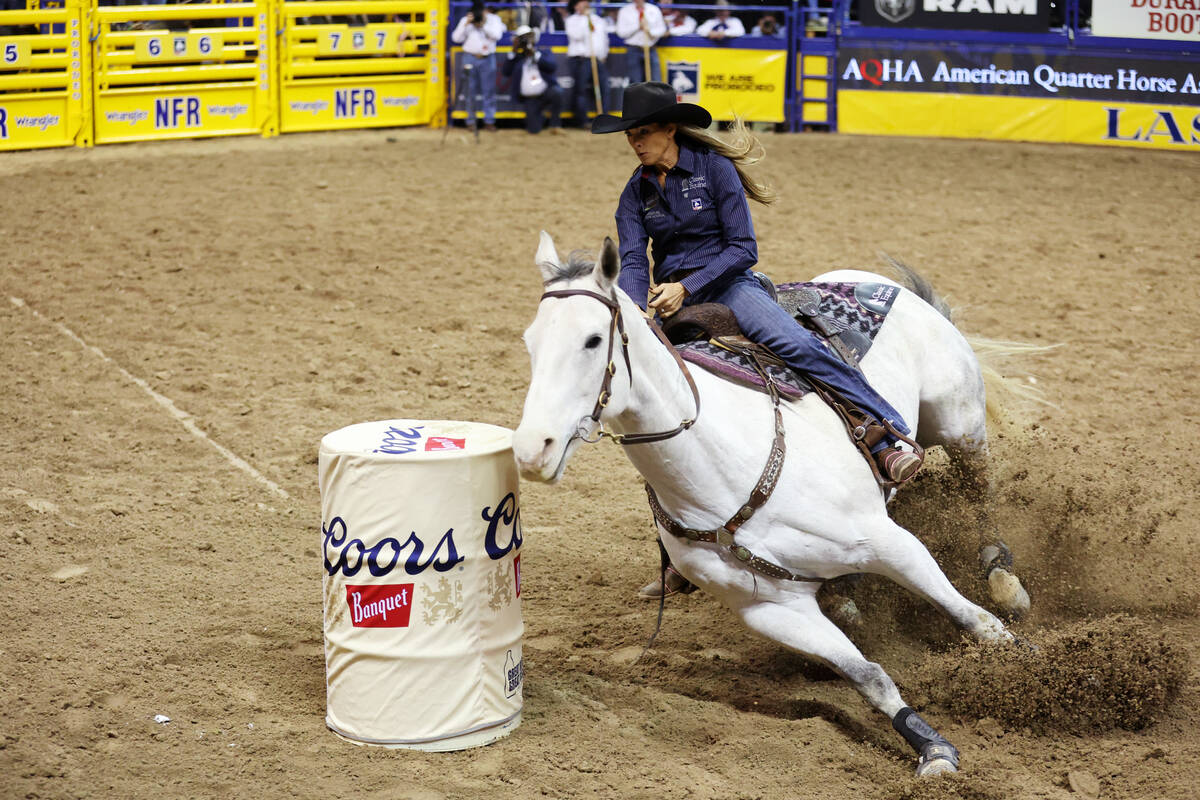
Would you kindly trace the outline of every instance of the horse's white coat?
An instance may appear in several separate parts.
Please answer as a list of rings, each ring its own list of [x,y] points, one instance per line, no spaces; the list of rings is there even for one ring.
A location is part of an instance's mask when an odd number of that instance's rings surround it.
[[[834,414],[815,394],[782,406],[788,449],[783,472],[771,499],[737,531],[737,542],[796,573],[824,578],[862,572],[882,574],[924,597],[980,639],[1012,638],[999,620],[955,591],[922,543],[891,520],[871,471]],[[703,400],[698,421],[688,432],[663,442],[625,447],[629,459],[654,489],[667,513],[685,526],[708,530],[721,526],[746,501],[765,463],[773,436],[773,411],[768,397],[695,368],[691,371]],[[917,296],[903,289],[863,364],[868,379],[912,426],[923,445],[942,444],[957,458],[978,458],[986,447],[984,388],[974,353],[952,324]],[[544,299],[524,337],[532,358],[532,379],[514,441],[514,455],[524,478],[557,481],[578,442],[575,432],[595,433],[590,415],[606,364],[610,312],[602,303],[585,296]],[[662,539],[678,571],[733,610],[756,632],[828,664],[853,683],[869,702],[891,718],[905,705],[892,680],[821,613],[816,601],[817,584],[780,581],[751,571],[719,545],[684,541],[662,531]],[[582,288],[617,297],[626,323],[633,376],[629,375],[617,343],[612,396],[601,421],[617,433],[665,431],[694,414],[692,396],[675,361],[644,322],[639,308],[615,284],[620,262],[609,240],[592,275],[554,284],[553,289]],[[543,233],[536,260],[548,281],[559,262],[550,238]],[[894,282],[867,272],[837,271],[816,280]]]

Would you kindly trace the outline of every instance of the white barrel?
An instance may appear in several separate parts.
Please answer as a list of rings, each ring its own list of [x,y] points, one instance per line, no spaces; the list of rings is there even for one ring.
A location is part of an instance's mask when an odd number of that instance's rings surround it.
[[[455,750],[487,744],[510,733],[521,722],[523,672],[519,550],[522,542],[517,478],[509,429],[478,423],[455,421],[392,420],[351,425],[322,438],[319,457],[324,573],[324,622],[328,727],[352,742],[429,750]]]

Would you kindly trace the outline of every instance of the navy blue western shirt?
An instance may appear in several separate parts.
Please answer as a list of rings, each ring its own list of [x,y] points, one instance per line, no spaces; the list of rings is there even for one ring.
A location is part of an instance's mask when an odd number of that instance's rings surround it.
[[[632,176],[621,195],[616,216],[622,268],[618,284],[644,310],[650,281],[650,262],[646,255],[649,241],[660,259],[654,274],[655,282],[680,282],[691,296],[724,283],[757,264],[757,246],[747,199],[733,163],[725,157],[680,141],[678,162],[666,175],[664,188],[659,186],[656,173],[652,167],[640,167]]]

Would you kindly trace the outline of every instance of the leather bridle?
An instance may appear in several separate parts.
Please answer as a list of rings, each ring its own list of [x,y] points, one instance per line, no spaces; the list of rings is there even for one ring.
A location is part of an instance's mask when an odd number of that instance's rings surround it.
[[[785,431],[780,410],[780,396],[774,383],[755,353],[750,350],[747,354],[768,388],[774,408],[774,440],[764,468],[747,501],[719,529],[699,530],[686,527],[673,520],[662,507],[648,481],[645,486],[654,518],[662,529],[679,538],[716,544],[727,548],[736,559],[761,574],[787,581],[822,583],[823,579],[795,573],[753,552],[735,541],[736,531],[768,501],[782,472],[786,454]],[[669,439],[690,428],[699,416],[700,397],[692,376],[677,351],[653,320],[647,318],[648,324],[675,359],[686,379],[694,397],[696,412],[692,418],[684,420],[672,430],[645,434],[615,434],[604,430],[599,418],[611,396],[611,384],[616,368],[613,356],[617,334],[620,336],[631,387],[633,378],[628,351],[628,337],[625,331],[619,305],[615,298],[584,289],[546,290],[541,299],[552,297],[586,296],[598,300],[610,310],[611,317],[607,364],[591,420],[600,426],[595,439],[588,439],[577,430],[572,436],[592,444],[606,437],[621,445],[649,443]],[[661,625],[663,594],[660,598],[659,621]],[[665,582],[666,560],[663,565]]]
[[[684,420],[672,430],[650,433],[618,434],[604,430],[600,418],[611,397],[611,388],[616,369],[614,353],[618,333],[622,346],[622,352],[632,388],[633,378],[629,354],[629,339],[625,329],[619,303],[615,298],[585,289],[547,290],[540,299],[576,296],[586,296],[601,302],[609,309],[611,317],[605,371],[590,419],[599,426],[595,438],[589,439],[578,430],[571,436],[592,444],[606,437],[623,446],[658,442],[669,439],[688,429],[695,423],[700,411],[700,396],[692,376],[676,350],[669,342],[661,330],[651,319],[647,318],[647,323],[674,358],[686,380],[692,393],[696,410],[693,416]]]

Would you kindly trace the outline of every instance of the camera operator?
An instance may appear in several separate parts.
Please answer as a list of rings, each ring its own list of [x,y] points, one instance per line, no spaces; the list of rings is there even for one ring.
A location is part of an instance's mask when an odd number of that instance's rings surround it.
[[[502,37],[505,31],[504,24],[497,15],[486,10],[483,0],[474,0],[471,10],[461,18],[451,36],[452,42],[462,45],[464,71],[467,76],[466,91],[481,97],[485,128],[490,131],[495,131],[496,101],[496,67],[495,58],[496,44]],[[472,127],[476,122],[470,119],[469,123]]]
[[[779,24],[775,16],[770,13],[765,13],[759,20],[756,26],[751,31],[749,35],[776,38],[782,38],[785,34],[779,29]]]
[[[513,34],[513,51],[502,67],[502,75],[513,78],[513,94],[519,97],[524,107],[527,133],[538,134],[544,125],[543,112],[548,110],[550,114],[550,129],[553,134],[563,134],[561,114],[563,106],[563,94],[555,80],[556,64],[553,54],[535,49],[536,34],[529,26],[521,25]]]

